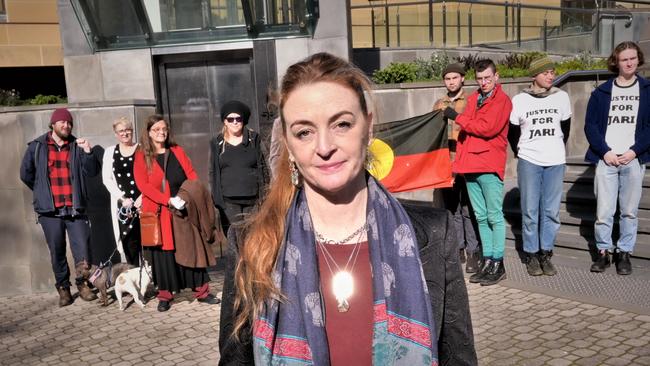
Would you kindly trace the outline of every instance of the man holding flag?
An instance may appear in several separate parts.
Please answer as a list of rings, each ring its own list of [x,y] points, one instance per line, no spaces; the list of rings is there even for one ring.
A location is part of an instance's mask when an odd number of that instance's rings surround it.
[[[476,79],[480,88],[468,97],[466,109],[461,115],[449,106],[444,111],[444,116],[455,121],[461,128],[458,140],[456,157],[453,166],[453,171],[458,174],[463,174],[466,180],[469,197],[477,219],[482,246],[483,258],[479,271],[470,277],[470,282],[486,286],[496,284],[506,277],[503,261],[505,246],[505,225],[503,211],[503,194],[507,144],[508,122],[512,107],[511,99],[506,95],[498,81],[499,76],[493,61],[488,59],[479,61],[475,63]]]
[[[455,176],[453,188],[442,189],[442,195],[445,207],[453,214],[455,226],[458,233],[457,237],[462,261],[466,252],[467,256],[466,273],[474,273],[478,270],[479,252],[479,245],[476,234],[476,222],[471,209],[465,180],[462,175]],[[442,75],[447,92],[445,96],[436,101],[432,110],[443,110],[447,107],[451,107],[458,113],[463,113],[467,103],[467,98],[463,90],[465,71],[464,66],[458,63],[448,64]],[[456,148],[460,127],[449,118],[449,148],[451,160],[455,159]]]

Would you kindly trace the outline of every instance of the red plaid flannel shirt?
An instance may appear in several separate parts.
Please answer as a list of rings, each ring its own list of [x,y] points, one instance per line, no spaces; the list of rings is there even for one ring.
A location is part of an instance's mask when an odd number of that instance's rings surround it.
[[[72,207],[72,188],[69,163],[70,145],[66,140],[63,145],[59,147],[53,139],[50,131],[47,138],[48,152],[48,171],[54,204],[56,208],[67,206]]]

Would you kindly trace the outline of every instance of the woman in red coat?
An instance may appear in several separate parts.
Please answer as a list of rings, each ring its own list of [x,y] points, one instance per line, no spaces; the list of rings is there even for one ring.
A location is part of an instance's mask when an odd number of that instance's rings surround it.
[[[198,179],[190,160],[182,148],[174,143],[170,135],[169,124],[160,115],[153,115],[148,118],[146,128],[142,133],[139,147],[135,155],[134,168],[134,176],[136,185],[142,193],[142,204],[141,211],[146,212],[155,212],[160,209],[160,220],[163,243],[161,247],[150,247],[152,263],[151,262],[154,283],[158,286],[158,311],[167,311],[170,307],[174,292],[179,292],[186,287],[195,290],[195,297],[198,301],[213,304],[219,303],[218,299],[209,293],[209,278],[206,268],[190,268],[179,265],[175,260],[175,249],[170,207],[182,208],[182,203],[176,195],[183,182],[188,179],[193,180]],[[163,188],[163,176],[167,177]],[[166,161],[166,168],[163,170]]]

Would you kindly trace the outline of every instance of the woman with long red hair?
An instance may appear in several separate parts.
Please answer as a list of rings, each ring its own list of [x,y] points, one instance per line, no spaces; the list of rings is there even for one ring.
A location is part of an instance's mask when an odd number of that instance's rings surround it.
[[[260,209],[239,228],[231,227],[226,264],[220,339],[221,364],[347,365],[436,365],[440,363],[459,365],[476,365],[467,294],[451,231],[446,231],[451,222],[446,212],[427,208],[404,209],[366,170],[369,161],[367,149],[372,137],[373,116],[364,94],[370,91],[370,82],[361,71],[342,59],[322,52],[289,67],[282,81],[280,103],[283,137],[281,152],[274,180]]]

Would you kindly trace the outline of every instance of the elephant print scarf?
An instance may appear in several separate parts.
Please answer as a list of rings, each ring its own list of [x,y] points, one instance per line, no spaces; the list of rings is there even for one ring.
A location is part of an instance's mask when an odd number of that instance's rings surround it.
[[[372,357],[374,365],[437,365],[437,341],[431,305],[422,269],[414,230],[404,209],[373,177],[368,176],[368,193],[367,218],[374,304]],[[279,251],[273,277],[275,284],[287,299],[282,301],[271,299],[266,301],[260,315],[254,322],[253,331],[255,365],[329,365],[329,353],[324,320],[324,305],[320,291],[315,237],[304,191],[299,189],[288,212],[286,220],[285,239]]]

